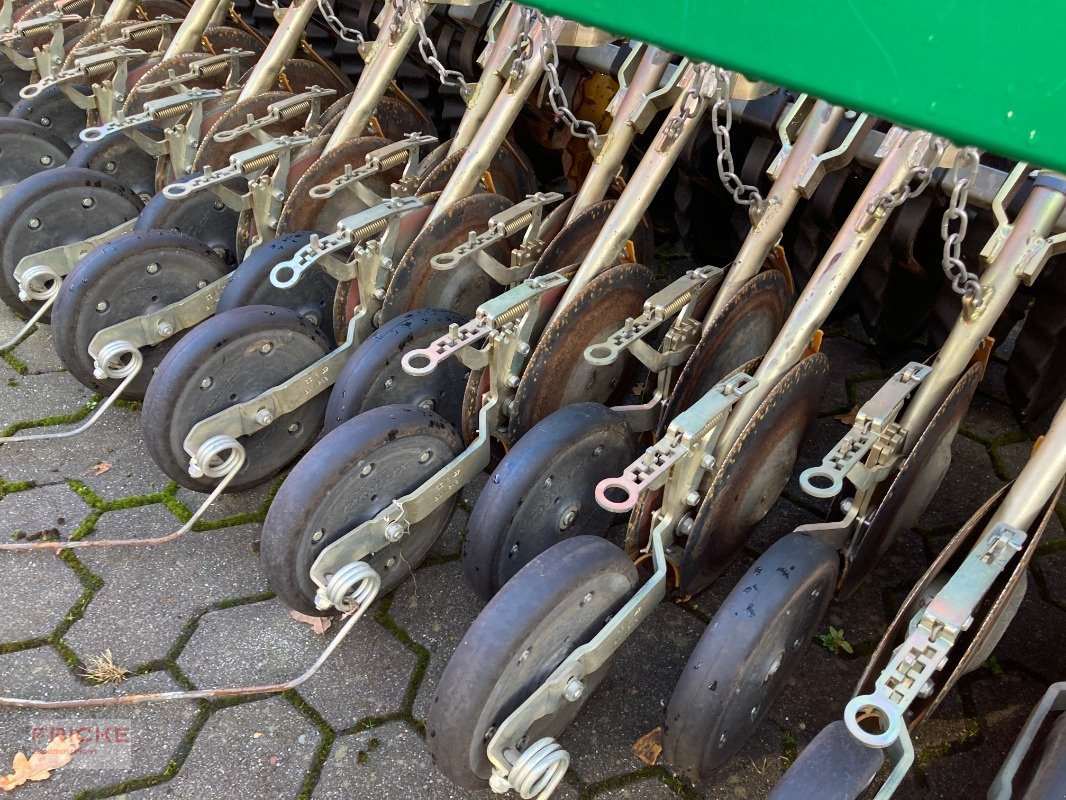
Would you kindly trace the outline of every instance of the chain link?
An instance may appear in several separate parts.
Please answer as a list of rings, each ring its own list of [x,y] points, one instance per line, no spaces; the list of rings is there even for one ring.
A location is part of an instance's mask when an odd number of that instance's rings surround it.
[[[968,271],[961,257],[961,248],[967,234],[969,218],[966,209],[968,195],[976,177],[980,162],[980,156],[976,148],[969,147],[959,150],[951,169],[950,178],[953,182],[953,188],[949,203],[943,215],[941,225],[941,236],[944,241],[942,267],[956,293],[970,300],[973,307],[981,307],[984,291],[977,275]],[[952,231],[952,225],[957,221],[957,229]]]
[[[728,73],[720,68],[715,68],[716,78],[713,97],[711,120],[716,139],[717,153],[717,170],[722,183],[738,205],[747,206],[754,218],[762,217],[766,204],[765,200],[756,186],[745,184],[736,173],[730,135],[733,112],[729,90],[730,82]]]
[[[941,161],[947,142],[941,138],[936,138],[933,144],[935,155],[931,165],[923,164],[912,167],[905,178],[897,188],[878,194],[868,203],[867,212],[872,215],[876,215],[885,211],[898,207],[908,200],[921,194],[927,188],[933,177],[933,168]],[[919,180],[917,184],[911,184],[915,179]]]
[[[512,81],[519,82],[524,75],[533,52],[533,46],[531,34],[532,26],[539,13],[529,7],[523,7],[521,11],[521,25],[514,48],[515,56],[510,68],[509,77]]]
[[[680,136],[686,121],[696,118],[702,112],[705,102],[711,95],[711,91],[706,89],[706,83],[707,77],[710,72],[710,65],[700,64],[695,67],[696,76],[683,96],[678,112],[667,121],[663,128],[663,135],[668,143],[674,142]],[[717,81],[717,74],[713,75]]]
[[[567,125],[572,136],[590,140],[590,146],[594,152],[598,152],[602,138],[595,124],[578,118],[570,108],[567,96],[562,86],[558,72],[559,60],[557,46],[552,34],[549,21],[540,14],[540,20],[545,32],[545,43],[543,47],[544,67],[549,86],[548,99],[553,112]]]
[[[328,25],[341,40],[361,46],[365,43],[364,35],[359,30],[346,26],[339,18],[332,7],[329,4],[329,0],[317,0],[318,9]]]
[[[428,15],[427,10],[427,4],[422,0],[416,0],[416,7],[415,22],[418,29],[419,43],[418,48],[423,61],[437,73],[438,79],[442,85],[458,87],[463,98],[468,97],[472,90],[471,85],[460,71],[449,69],[441,62],[436,47],[430,38],[425,27],[425,20]]]

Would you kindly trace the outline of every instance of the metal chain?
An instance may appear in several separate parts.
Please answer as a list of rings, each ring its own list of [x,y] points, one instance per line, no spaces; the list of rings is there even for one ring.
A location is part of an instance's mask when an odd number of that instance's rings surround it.
[[[462,96],[467,97],[472,90],[471,85],[460,71],[449,69],[440,61],[438,52],[427,32],[425,26],[425,20],[428,15],[425,0],[416,0],[415,6],[417,10],[415,14],[415,22],[418,28],[419,44],[419,52],[424,62],[436,72],[441,85],[458,87]]]
[[[923,164],[912,167],[905,178],[898,187],[892,190],[883,192],[874,197],[867,205],[867,212],[872,215],[898,207],[908,200],[919,195],[927,188],[933,177],[933,168],[940,162],[946,146],[946,141],[941,138],[936,138],[933,145],[936,156],[931,165]],[[911,185],[915,179],[919,180],[917,184]]]
[[[317,0],[318,9],[328,25],[341,40],[361,46],[365,43],[365,38],[361,31],[347,26],[341,21],[327,0]]]
[[[525,73],[529,60],[533,53],[531,32],[533,23],[539,13],[529,7],[523,7],[521,11],[521,27],[514,47],[515,57],[510,67],[509,77],[512,81],[519,82]]]
[[[708,64],[700,64],[695,67],[696,76],[683,96],[678,112],[666,122],[663,128],[663,134],[668,143],[674,142],[680,135],[686,121],[694,119],[701,114],[706,100],[713,96],[713,92],[718,87],[716,82],[713,89],[707,89],[708,74],[712,76],[717,81],[717,73],[713,73]]]
[[[953,290],[962,297],[969,298],[974,308],[982,305],[984,291],[978,276],[968,271],[961,257],[961,248],[967,234],[969,218],[966,209],[968,195],[976,176],[981,161],[977,148],[969,147],[959,150],[951,169],[950,178],[953,182],[953,188],[949,203],[942,217],[941,234],[944,243],[942,265],[945,274],[951,282]],[[956,231],[951,230],[953,221],[958,223]]]
[[[722,183],[738,205],[749,207],[754,217],[761,217],[766,205],[765,200],[756,186],[745,184],[736,173],[730,135],[733,112],[729,90],[730,84],[728,72],[719,68],[714,68],[717,77],[714,92],[714,103],[712,107],[711,120],[716,139],[717,153],[717,170]]]
[[[544,67],[549,86],[548,99],[553,111],[568,127],[573,136],[590,140],[590,145],[594,152],[598,151],[602,138],[595,124],[578,118],[571,109],[558,73],[559,57],[556,43],[552,35],[550,24],[544,16],[540,15],[540,20],[545,32],[545,43],[543,47]]]

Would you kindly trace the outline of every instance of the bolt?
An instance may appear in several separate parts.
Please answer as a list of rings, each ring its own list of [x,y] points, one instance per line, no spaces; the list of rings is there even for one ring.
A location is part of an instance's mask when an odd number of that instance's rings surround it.
[[[313,542],[318,542],[323,538],[324,534],[324,529],[319,529],[313,533],[311,538]]]
[[[712,453],[706,453],[701,459],[701,466],[705,469],[710,469],[714,463],[714,459]]]
[[[116,164],[110,161],[105,163],[104,167],[106,172],[111,173],[115,172],[117,168]]]
[[[157,330],[158,334],[164,337],[168,337],[173,335],[174,331],[173,327],[170,323],[162,322],[157,325]]]
[[[41,117],[40,122],[41,126],[47,127],[51,125],[51,121],[49,117]]]
[[[271,424],[273,420],[273,415],[267,408],[262,408],[257,411],[255,419],[259,425],[264,426]]]
[[[213,384],[213,380],[211,377],[207,377],[202,380],[200,384],[200,388],[204,390],[208,389]]]
[[[419,463],[426,463],[431,458],[432,452],[427,450],[419,456]]]
[[[364,477],[368,476],[373,470],[373,464],[366,464],[362,469],[360,473],[361,476]]]
[[[507,380],[507,386],[511,388],[517,388],[520,382],[520,377],[516,375],[511,375]]]
[[[840,510],[844,515],[849,514],[853,507],[853,498],[844,498],[840,503]]]
[[[530,347],[528,343],[522,342],[518,346],[518,352],[522,355],[527,355],[530,351]]]
[[[384,385],[384,389],[390,389],[394,384],[394,379],[390,377],[385,380]]]
[[[385,538],[391,542],[397,542],[402,538],[405,532],[404,526],[397,522],[393,522],[386,527]]]
[[[40,158],[40,163],[44,166],[50,166],[53,162],[53,157],[45,155]]]
[[[81,202],[82,206],[87,209],[93,207],[95,201],[90,197],[84,197]]]
[[[271,352],[273,348],[272,343],[266,342],[260,346],[259,351],[262,354],[267,354]]]
[[[146,270],[148,274],[156,274],[159,269],[159,263],[151,263],[146,266]]]
[[[698,492],[693,491],[687,494],[685,500],[686,505],[693,507],[697,506],[700,501],[700,496]]]
[[[694,520],[691,516],[687,515],[680,520],[678,527],[679,530],[682,535],[690,535],[694,525]]]
[[[561,520],[561,529],[565,530],[572,526],[578,515],[578,509],[571,506],[564,514]]]
[[[392,568],[395,564],[397,559],[394,556],[386,560],[385,566],[386,569]]]
[[[214,209],[218,211],[221,211],[225,207],[223,202],[216,200],[214,203]]]
[[[201,289],[205,288],[208,284],[207,280],[202,280],[197,283],[197,289]]]
[[[592,592],[588,592],[582,599],[581,604],[583,606],[587,604],[592,600],[593,594]]]
[[[29,228],[35,230],[39,228],[41,224],[39,218],[31,218],[27,223]]]
[[[584,689],[584,683],[579,679],[574,678],[569,681],[564,692],[565,699],[571,702],[576,701],[582,697]]]
[[[377,288],[373,294],[374,298],[380,301],[384,299],[386,294],[385,290],[382,288]]]
[[[514,544],[510,549],[509,554],[512,556],[517,555],[519,551],[519,546],[518,544]]]
[[[288,433],[293,434],[299,432],[300,428],[300,424],[297,422],[292,422],[287,428]]]
[[[425,399],[417,404],[422,409],[433,411],[435,407],[435,402],[431,399]]]
[[[604,449],[602,445],[596,447],[593,454],[594,456],[598,456],[602,453],[603,449]]]
[[[96,306],[96,310],[99,312],[105,312],[109,307],[108,301],[99,301]]]

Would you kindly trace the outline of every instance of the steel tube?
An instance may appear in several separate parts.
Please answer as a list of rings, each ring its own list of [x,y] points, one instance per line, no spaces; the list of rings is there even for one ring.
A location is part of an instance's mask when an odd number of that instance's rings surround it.
[[[164,53],[163,60],[170,58],[183,53],[197,51],[200,47],[200,41],[204,31],[210,23],[217,9],[229,0],[195,0],[184,19],[177,29],[172,40]]]
[[[316,6],[315,0],[293,0],[266,48],[257,61],[240,92],[239,100],[244,100],[258,96],[270,91],[283,69],[286,62],[293,56]]]

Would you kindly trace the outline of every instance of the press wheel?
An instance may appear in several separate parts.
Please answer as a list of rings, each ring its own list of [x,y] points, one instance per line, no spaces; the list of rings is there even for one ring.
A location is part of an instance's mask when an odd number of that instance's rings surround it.
[[[464,635],[439,681],[426,724],[427,744],[437,767],[456,785],[471,789],[483,788],[492,771],[485,750],[494,730],[573,650],[592,639],[632,595],[638,582],[636,569],[620,549],[599,537],[578,536],[559,542],[524,566],[493,598]],[[545,736],[557,737],[567,727],[605,677],[611,661],[586,678],[582,696],[537,721],[525,737],[529,745]]]
[[[93,374],[93,360],[87,349],[97,332],[125,320],[158,310],[191,294],[222,276],[227,267],[212,250],[196,240],[179,233],[168,231],[128,232],[96,249],[80,261],[64,281],[52,311],[54,340],[58,355],[72,375],[84,385],[105,394],[110,394],[118,386],[118,381],[97,379]],[[179,332],[156,345],[140,349],[145,362],[138,375],[124,391],[126,399],[142,399],[156,367],[184,333]]]
[[[178,231],[197,238],[215,250],[231,268],[237,262],[236,243],[236,233],[239,215],[209,190],[203,190],[175,199],[168,198],[163,192],[156,193],[145,205],[135,226],[138,231],[157,229]],[[242,191],[248,183],[240,176],[223,184],[234,191]],[[194,175],[180,181],[192,180]]]
[[[807,428],[817,412],[828,378],[828,358],[818,352],[803,359],[795,365],[776,383],[717,466],[705,491],[681,560],[681,589],[687,594],[695,594],[720,575],[737,555],[752,527],[762,519],[785,487]]]
[[[253,398],[284,381],[329,352],[329,344],[315,326],[291,310],[264,306],[248,306],[215,316],[198,325],[173,347],[159,366],[145,396],[141,424],[148,451],[158,466],[172,479],[194,491],[207,492],[214,486],[210,479],[193,479],[188,473],[189,456],[182,445],[193,425],[228,407]],[[279,418],[262,430],[239,439],[247,454],[245,464],[229,486],[233,490],[250,487],[273,477],[306,449],[320,430],[326,401],[325,393],[318,393],[299,408]]]
[[[585,359],[584,352],[587,347],[600,342],[621,328],[627,318],[639,316],[645,302],[654,290],[654,278],[647,268],[638,264],[624,263],[611,268],[592,279],[557,318],[545,328],[524,370],[515,395],[515,409],[510,418],[508,436],[511,442],[517,442],[531,427],[554,411],[567,405],[588,401],[602,403],[628,390],[627,379],[633,373],[634,359],[625,351],[610,365],[594,366]]]
[[[394,405],[370,410],[324,436],[288,474],[271,505],[261,532],[261,563],[269,584],[284,604],[303,613],[320,615],[313,602],[316,587],[310,576],[310,568],[321,551],[342,535],[379,513],[396,499],[414,490],[461,452],[461,445],[453,429],[435,413],[415,406]],[[457,494],[443,501],[427,518],[413,525],[401,541],[387,546],[365,560],[382,576],[381,592],[386,594],[419,565],[448,522],[457,502]]]
[[[382,309],[382,320],[387,321],[405,312],[424,307],[447,309],[460,315],[466,320],[472,318],[481,303],[501,293],[504,287],[491,278],[481,267],[469,260],[449,270],[436,270],[430,261],[433,257],[451,250],[468,241],[470,234],[486,230],[490,218],[512,207],[512,203],[503,196],[495,194],[477,194],[459,200],[422,228],[397,264]],[[509,264],[511,249],[519,244],[520,236],[493,244],[485,251],[504,264]]]
[[[468,582],[486,601],[492,598],[521,568],[559,541],[577,535],[604,536],[618,517],[598,506],[594,493],[599,480],[621,473],[636,457],[635,437],[622,417],[605,406],[594,403],[582,403],[559,409],[533,427],[502,459],[481,493],[471,515],[461,559]]]
[[[745,283],[714,318],[709,330],[704,332],[686,361],[670,394],[663,417],[664,425],[688,408],[739,366],[764,355],[778,334],[792,306],[784,274],[776,270],[769,270],[758,274]]]
[[[752,565],[722,603],[691,654],[667,706],[663,740],[663,757],[696,784],[707,781],[718,767],[741,750],[783,690],[821,622],[831,600],[839,568],[839,552],[818,539],[801,533],[792,533],[776,541]]]
[[[3,280],[0,284],[0,296],[10,308],[29,317],[40,304],[36,301],[24,302],[18,298],[18,284],[14,276],[15,268],[23,257],[55,247],[78,242],[88,237],[103,233],[136,217],[141,209],[140,199],[126,187],[108,176],[90,170],[66,168],[36,174],[22,181],[0,200],[0,264],[3,270]]]
[[[156,159],[144,151],[129,137],[122,135],[112,135],[90,142],[85,142],[76,147],[67,162],[67,166],[90,169],[104,173],[118,180],[137,194],[146,203],[156,192]],[[152,126],[146,125],[137,129],[143,134],[159,138],[160,132]]]
[[[293,257],[303,247],[309,243],[312,232],[306,231],[277,238],[253,251],[233,272],[219,300],[216,313],[222,313],[234,308],[253,305],[266,305],[291,309],[318,327],[331,344],[335,345],[332,314],[332,301],[338,282],[323,270],[315,269],[308,270],[295,285],[286,289],[278,289],[270,282],[270,275],[274,266]]]
[[[0,192],[8,191],[24,178],[66,164],[72,152],[70,146],[58,136],[30,121],[3,116],[0,120]]]
[[[946,475],[951,462],[951,445],[959,426],[964,418],[983,375],[981,364],[973,364],[960,378],[939,408],[904,460],[881,502],[867,516],[867,524],[860,529],[847,554],[847,565],[839,591],[841,598],[849,597],[901,532],[911,528],[928,506]]]
[[[862,797],[884,762],[884,751],[866,746],[852,735],[843,721],[838,720],[825,727],[803,750],[771,792],[766,800],[857,800]]]
[[[418,309],[391,320],[373,333],[352,352],[334,386],[327,406],[325,430],[330,431],[352,418],[368,410],[386,405],[410,404],[434,411],[458,430],[464,383],[468,370],[458,358],[449,358],[428,375],[414,376],[408,374],[402,369],[401,359],[409,350],[428,347],[433,341],[447,333],[450,326],[463,324],[466,320],[459,315],[442,309]]]

